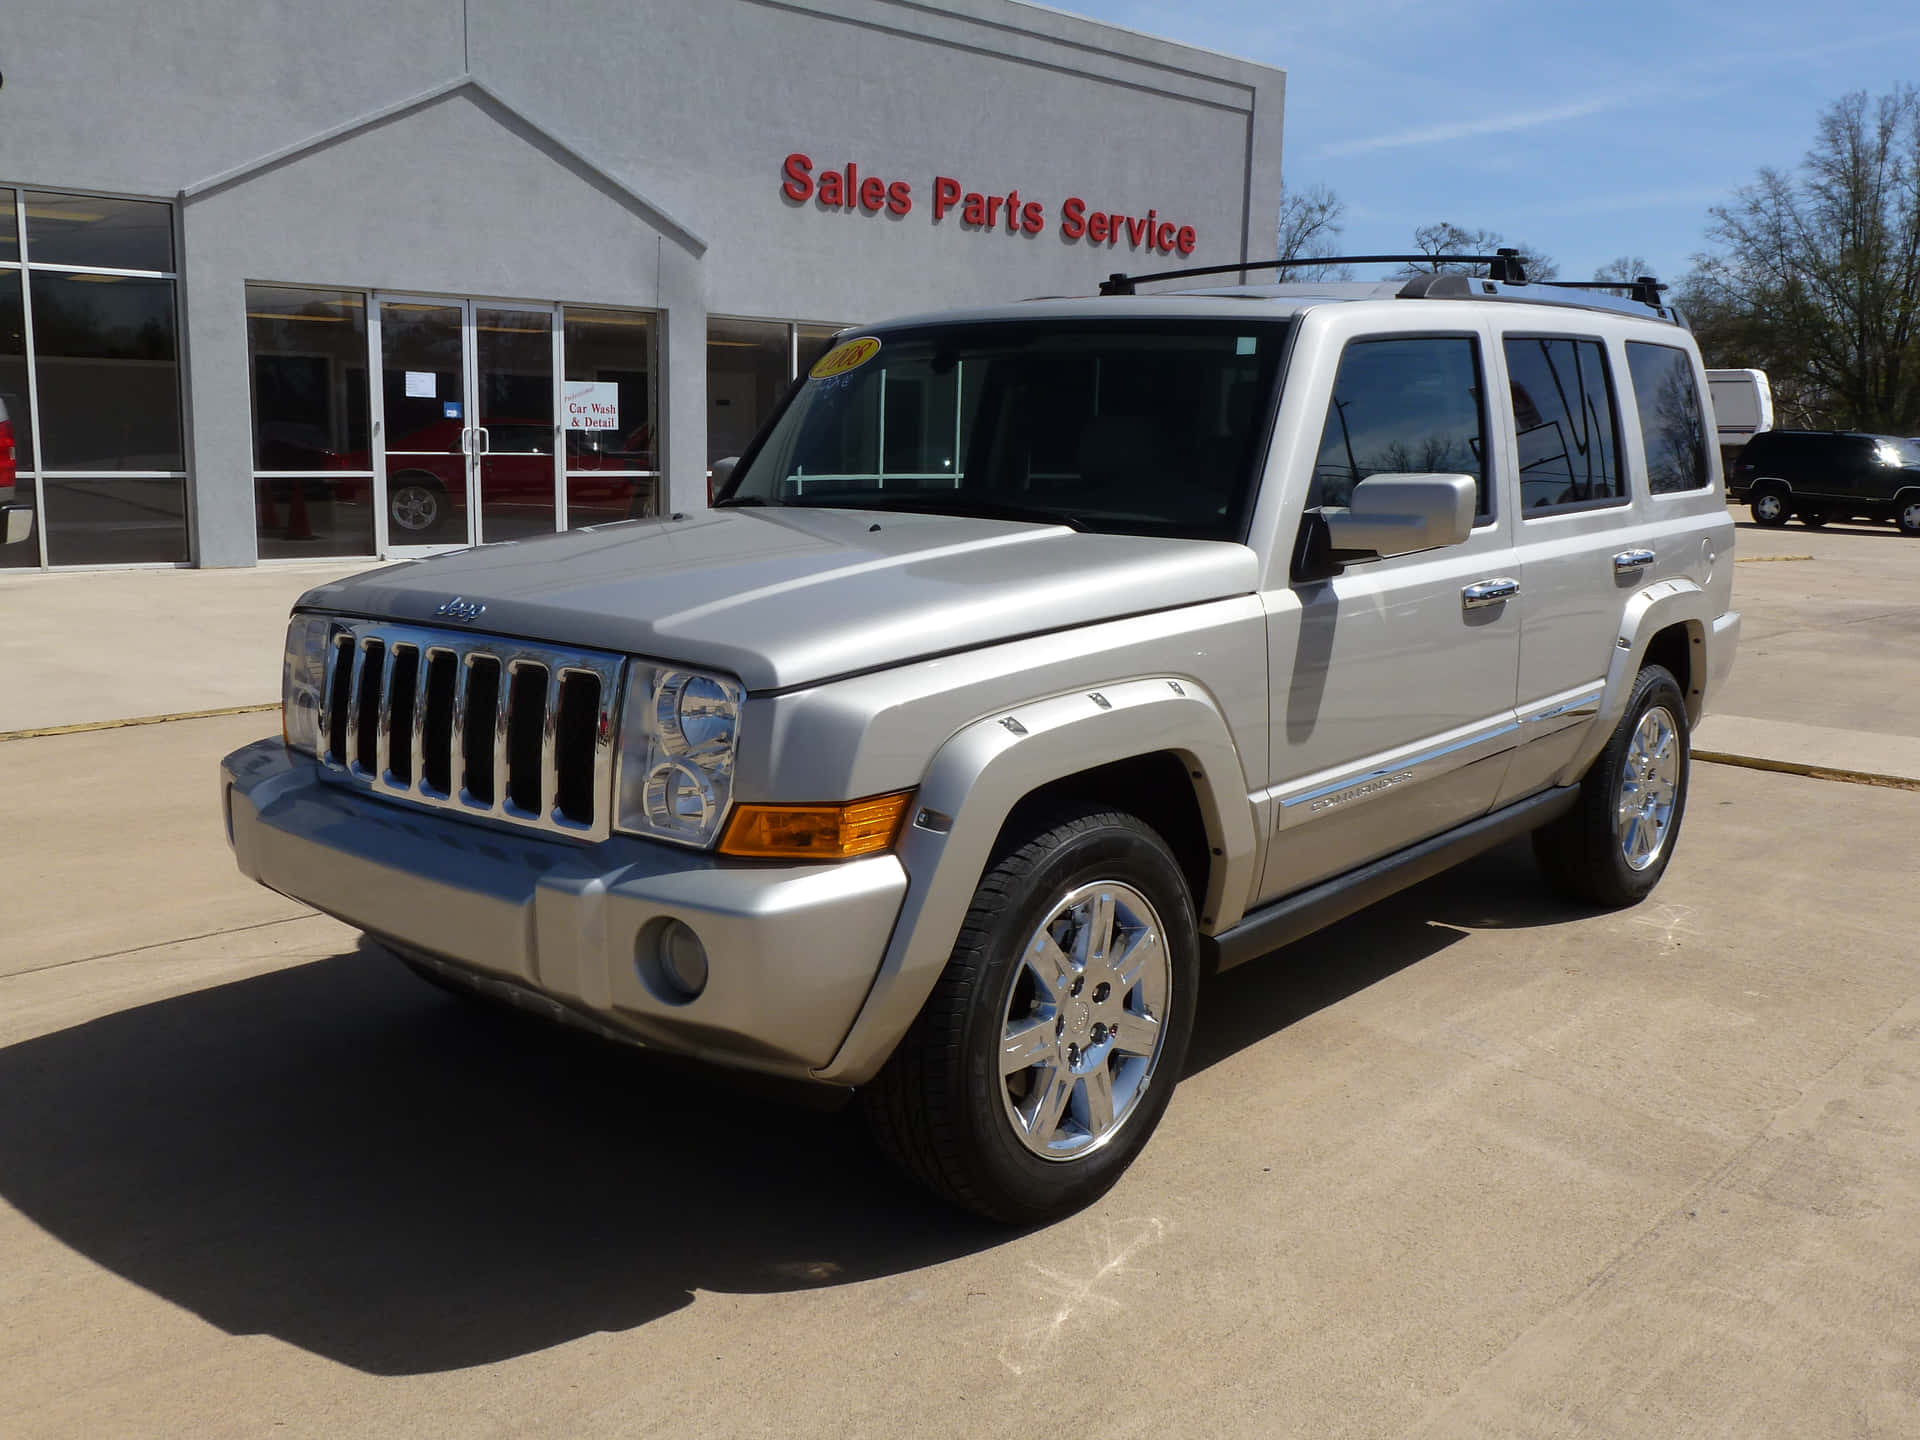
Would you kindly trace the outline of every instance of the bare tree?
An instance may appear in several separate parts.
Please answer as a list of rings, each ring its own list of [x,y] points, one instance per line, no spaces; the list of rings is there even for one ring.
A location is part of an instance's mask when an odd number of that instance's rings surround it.
[[[1492,255],[1500,248],[1509,244],[1499,233],[1485,229],[1469,229],[1447,222],[1415,227],[1414,245],[1423,255],[1475,254]],[[1526,244],[1514,244],[1529,279],[1548,280],[1558,275],[1557,264],[1544,252]],[[1488,272],[1485,265],[1465,265],[1430,260],[1408,264],[1401,274],[1456,273],[1483,276]]]
[[[1920,429],[1920,91],[1904,86],[1875,99],[1860,91],[1842,98],[1822,114],[1813,145],[1795,174],[1766,168],[1731,204],[1714,208],[1708,234],[1720,250],[1698,257],[1683,293],[1710,364],[1766,368],[1782,409],[1800,422],[1905,434]]]
[[[1618,256],[1598,267],[1593,278],[1598,280],[1628,283],[1651,273],[1651,267],[1644,257],[1632,255],[1628,256]]]
[[[1337,252],[1337,238],[1343,231],[1344,204],[1328,186],[1316,183],[1302,191],[1283,191],[1278,215],[1277,256],[1279,260],[1309,260],[1331,256]],[[1323,264],[1291,266],[1280,272],[1280,278],[1319,281],[1352,279],[1350,267]]]

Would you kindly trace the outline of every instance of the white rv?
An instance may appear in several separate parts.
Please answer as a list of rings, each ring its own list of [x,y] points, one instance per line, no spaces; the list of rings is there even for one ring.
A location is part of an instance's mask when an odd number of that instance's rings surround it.
[[[1707,375],[1723,468],[1730,472],[1736,455],[1752,436],[1773,428],[1774,418],[1771,389],[1765,372],[1757,369],[1709,369]]]

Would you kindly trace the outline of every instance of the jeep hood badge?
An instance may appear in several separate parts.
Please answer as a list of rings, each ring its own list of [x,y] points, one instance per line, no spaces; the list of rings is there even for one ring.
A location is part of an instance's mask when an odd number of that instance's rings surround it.
[[[463,622],[477,619],[487,608],[484,603],[469,600],[457,595],[440,604],[433,613],[436,618],[444,618]]]

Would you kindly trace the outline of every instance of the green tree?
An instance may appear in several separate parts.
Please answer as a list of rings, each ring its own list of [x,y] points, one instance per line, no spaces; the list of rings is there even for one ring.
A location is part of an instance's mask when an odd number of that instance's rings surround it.
[[[1920,427],[1920,91],[1903,86],[1884,96],[1850,93],[1822,113],[1813,145],[1795,173],[1767,168],[1729,204],[1713,209],[1708,234],[1716,250],[1698,257],[1681,295],[1711,365],[1762,368],[1769,373],[1779,410],[1794,423],[1906,434]]]

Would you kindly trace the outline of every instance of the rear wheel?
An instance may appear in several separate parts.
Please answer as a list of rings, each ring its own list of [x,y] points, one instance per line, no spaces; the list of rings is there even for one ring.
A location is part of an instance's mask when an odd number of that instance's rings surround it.
[[[1902,500],[1897,516],[1897,523],[1902,533],[1911,537],[1920,538],[1920,496],[1909,496]]]
[[[1755,496],[1750,504],[1750,513],[1754,522],[1758,525],[1771,528],[1785,525],[1790,517],[1790,510],[1783,495],[1775,491],[1767,491]]]
[[[1648,665],[1640,671],[1624,714],[1604,750],[1588,770],[1573,810],[1533,834],[1535,855],[1553,886],[1570,897],[1613,908],[1638,903],[1657,885],[1671,858],[1684,815],[1690,768],[1690,748],[1684,697],[1672,674],[1660,665]]]
[[[1066,811],[1031,826],[983,876],[941,979],[914,1025],[864,1098],[878,1142],[910,1173],[949,1201],[994,1219],[1021,1224],[1049,1220],[1080,1208],[1106,1191],[1143,1148],[1164,1111],[1185,1059],[1199,970],[1193,907],[1180,869],[1161,836],[1124,812]]]

